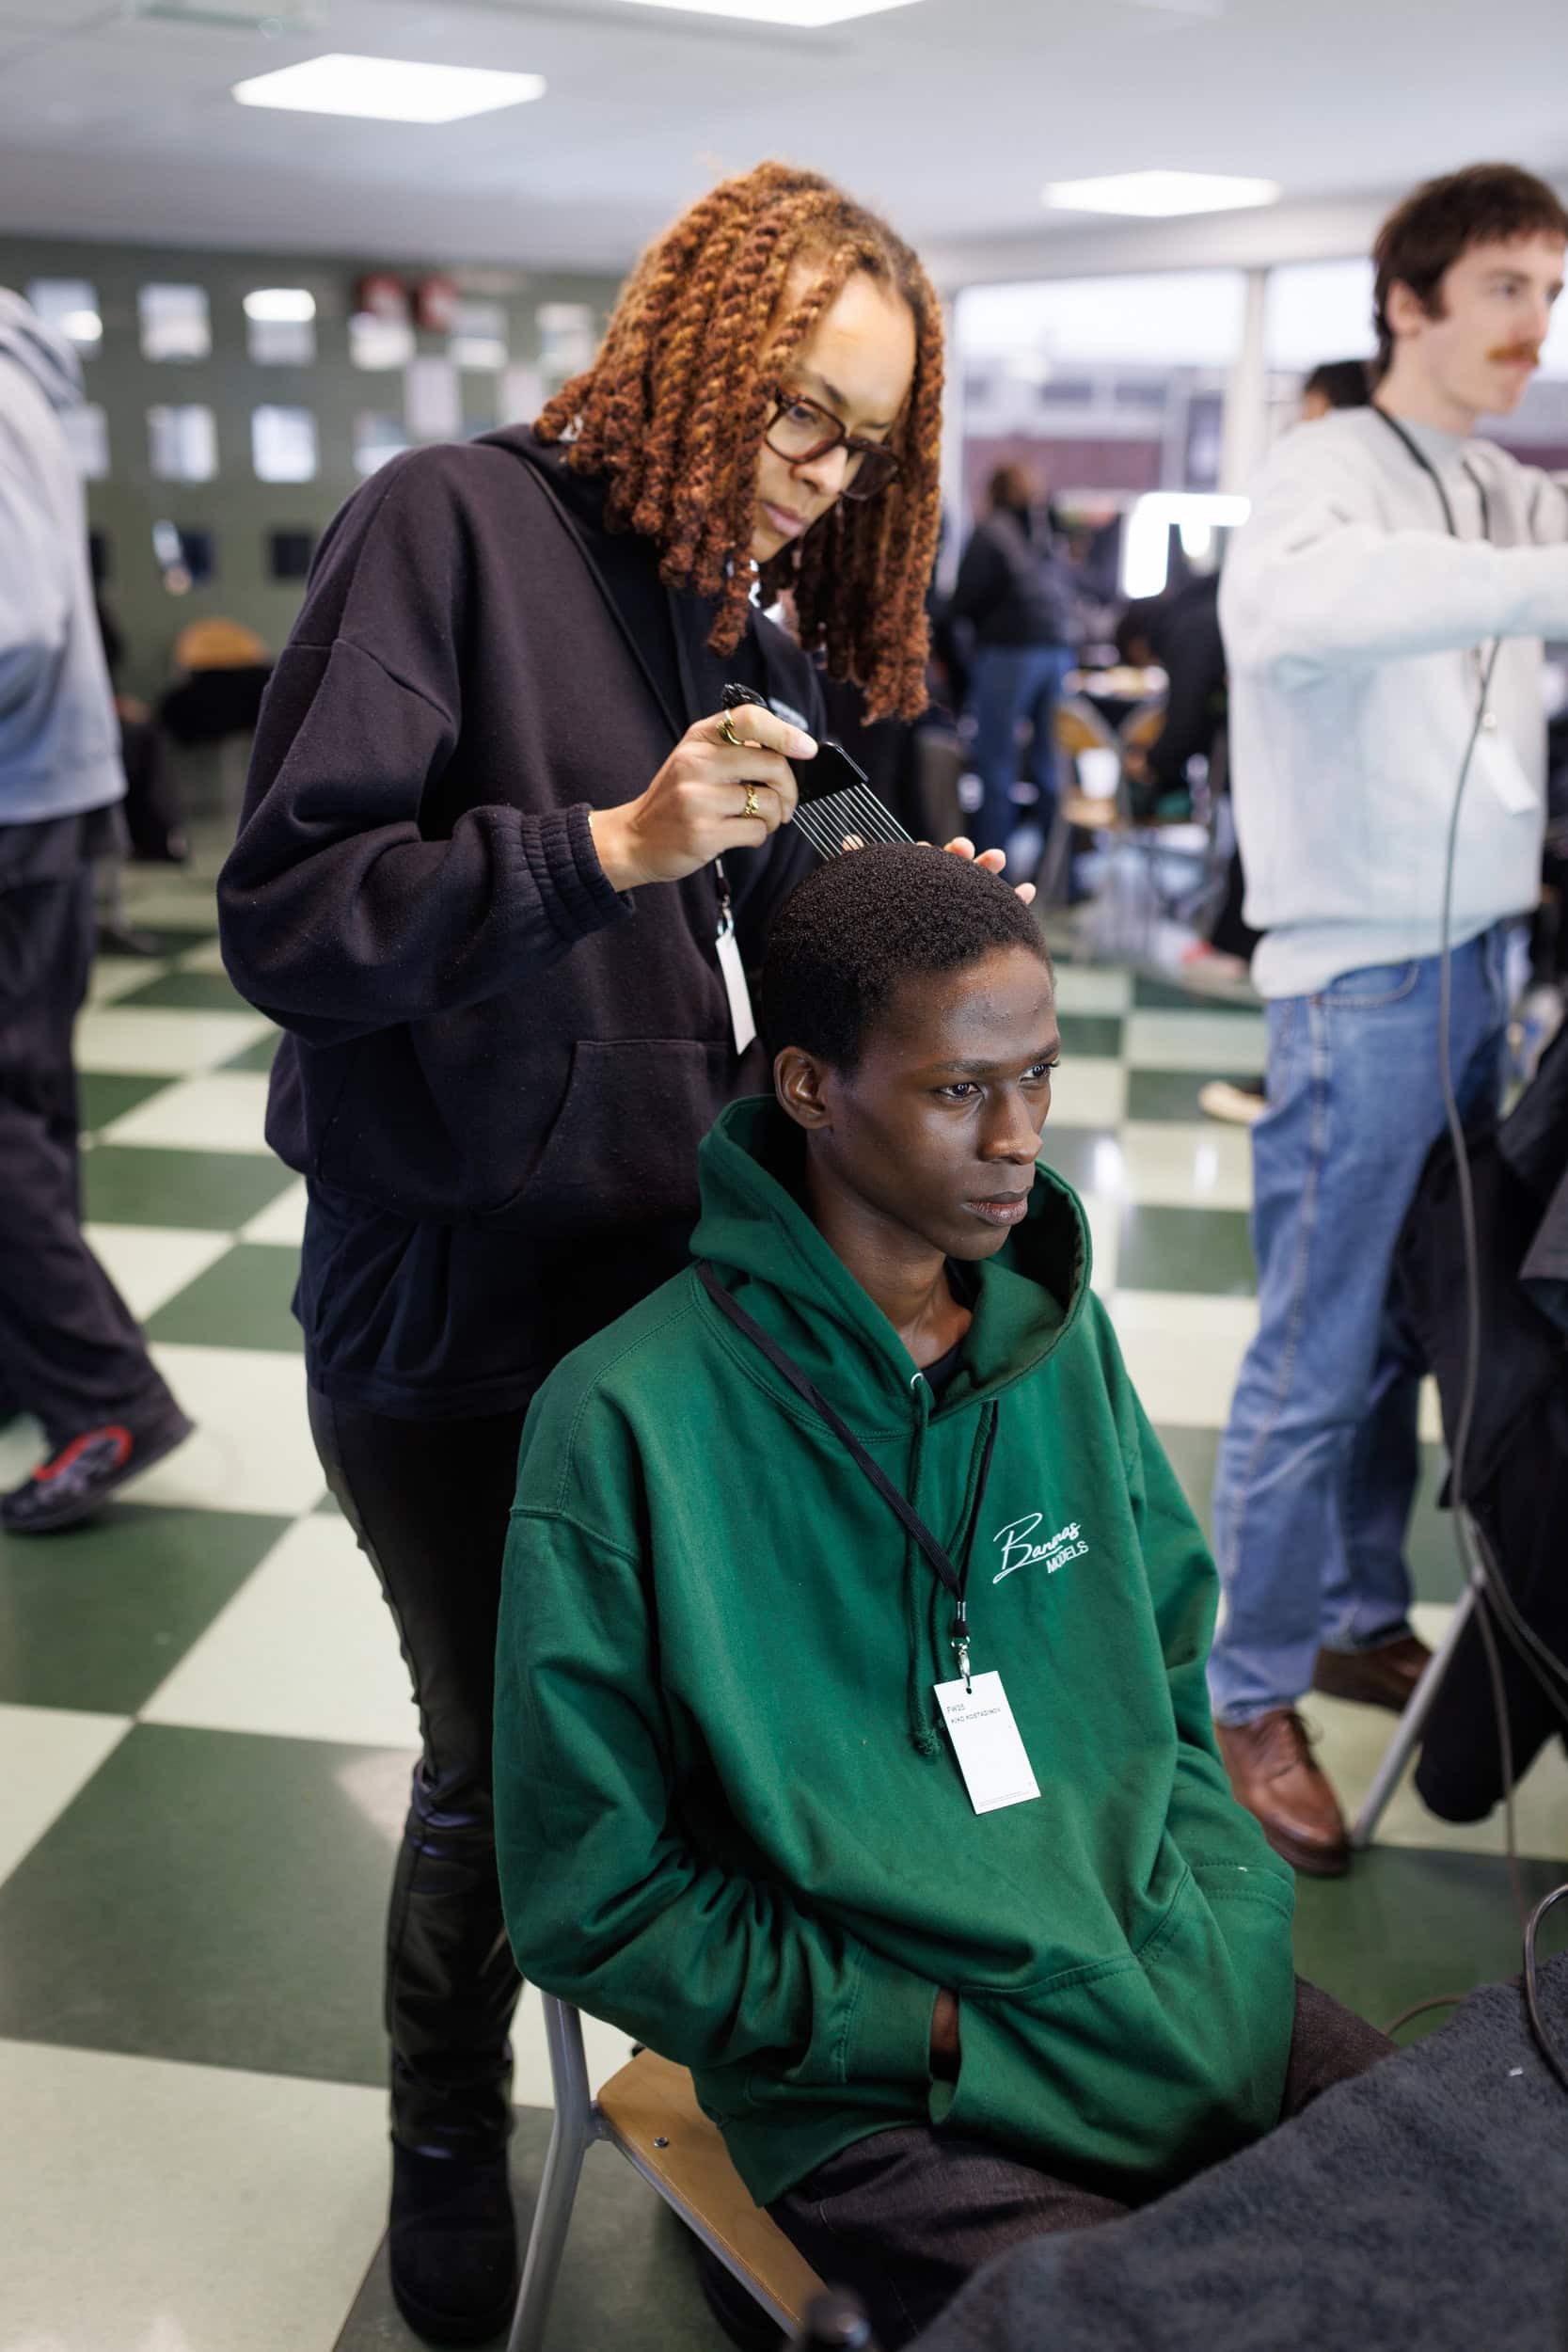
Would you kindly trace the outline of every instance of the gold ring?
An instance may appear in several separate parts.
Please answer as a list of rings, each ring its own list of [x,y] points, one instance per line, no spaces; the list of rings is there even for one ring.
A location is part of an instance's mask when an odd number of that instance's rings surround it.
[[[720,731],[723,739],[735,748],[744,748],[745,739],[736,732],[732,715],[727,711],[722,718]]]
[[[756,786],[748,782],[745,790],[744,815],[749,818],[757,818],[761,814],[756,796]]]

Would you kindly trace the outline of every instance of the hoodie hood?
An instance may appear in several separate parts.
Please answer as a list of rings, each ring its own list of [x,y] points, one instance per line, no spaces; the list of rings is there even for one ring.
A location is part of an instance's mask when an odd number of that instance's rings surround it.
[[[25,370],[55,411],[66,411],[81,405],[86,395],[80,358],[71,343],[43,323],[30,306],[15,292],[0,287],[0,354]]]
[[[705,1138],[699,1155],[702,1216],[692,1244],[693,1256],[709,1261],[737,1302],[784,1347],[852,1426],[890,1428],[909,1424],[917,1370],[897,1332],[818,1232],[804,1206],[805,1139],[770,1097],[753,1097],[729,1106]],[[939,1417],[999,1395],[1055,1351],[1077,1321],[1088,1294],[1091,1260],[1087,1222],[1072,1190],[1042,1162],[1038,1165],[1027,1216],[994,1257],[972,1265],[979,1289],[960,1363],[939,1407]]]

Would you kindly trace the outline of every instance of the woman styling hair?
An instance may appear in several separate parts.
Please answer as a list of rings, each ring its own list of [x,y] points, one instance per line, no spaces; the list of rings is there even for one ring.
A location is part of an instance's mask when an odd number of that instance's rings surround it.
[[[413,1678],[423,1740],[388,1921],[387,2011],[392,2044],[392,2284],[411,2324],[443,2342],[482,2341],[502,2325],[517,2280],[505,2150],[510,2122],[508,2026],[519,1985],[502,1930],[490,1816],[492,1666],[503,1543],[524,1409],[559,1358],[679,1268],[695,1214],[697,1141],[728,1098],[764,1084],[738,976],[807,860],[787,824],[818,707],[811,653],[862,684],[873,714],[923,707],[927,587],[937,536],[941,311],[917,259],[884,225],[818,176],[769,164],[715,188],[650,249],[625,288],[596,361],[527,426],[394,460],[351,499],[329,531],[263,709],[239,837],[219,884],[225,957],[237,987],[281,1025],[267,1133],[310,1191],[298,1291],[314,1437],[331,1486],[382,1582]],[[792,587],[804,652],[761,616],[757,575],[764,596]],[[734,724],[720,707],[729,679],[752,690]]]

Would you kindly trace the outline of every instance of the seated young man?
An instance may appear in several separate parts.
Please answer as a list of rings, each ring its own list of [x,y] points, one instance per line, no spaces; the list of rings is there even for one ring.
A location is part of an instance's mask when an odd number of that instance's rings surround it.
[[[1002,881],[927,849],[874,845],[816,871],[780,914],[761,989],[776,1097],[735,1104],[705,1140],[696,1264],[563,1363],[536,1400],[523,1438],[499,1645],[496,1793],[502,1893],[517,1962],[535,1980],[689,2067],[747,2185],[819,2270],[863,2293],[885,2344],[905,2344],[987,2256],[1032,2233],[1110,2218],[1261,2135],[1305,2098],[1390,2046],[1291,1973],[1292,1875],[1230,1793],[1213,1743],[1204,1678],[1217,1585],[1204,1542],[1126,1376],[1105,1311],[1090,1290],[1086,1220],[1073,1193],[1037,1159],[1059,1048],[1051,968],[1034,919]]]

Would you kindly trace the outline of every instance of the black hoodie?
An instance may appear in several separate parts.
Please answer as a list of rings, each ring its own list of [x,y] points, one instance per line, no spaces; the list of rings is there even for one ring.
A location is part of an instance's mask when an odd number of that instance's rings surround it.
[[[715,946],[719,892],[713,870],[618,897],[597,865],[587,816],[641,793],[687,723],[716,708],[726,675],[755,685],[815,729],[819,703],[808,660],[760,615],[736,654],[721,661],[705,649],[712,605],[661,589],[650,543],[602,529],[602,492],[522,427],[393,460],[345,505],[322,543],[305,604],[264,700],[239,835],[218,884],[224,959],[238,989],[286,1030],[274,1066],[267,1138],[311,1184],[313,1216],[299,1301],[311,1379],[343,1403],[421,1417],[496,1411],[525,1402],[558,1355],[674,1270],[697,1211],[696,1145],[724,1102],[760,1082],[757,1057],[736,1057]],[[774,906],[803,872],[803,847],[790,836],[726,860],[743,956],[756,961]],[[599,567],[596,579],[556,501],[560,498]]]

